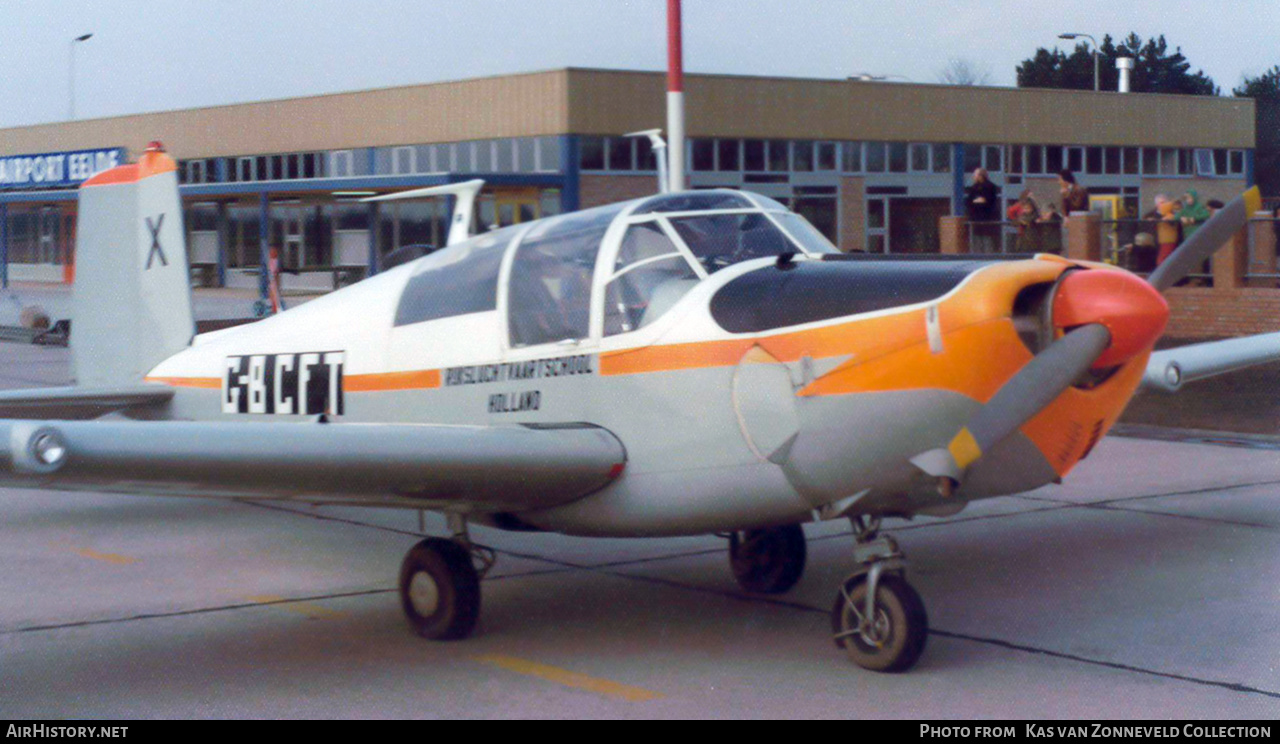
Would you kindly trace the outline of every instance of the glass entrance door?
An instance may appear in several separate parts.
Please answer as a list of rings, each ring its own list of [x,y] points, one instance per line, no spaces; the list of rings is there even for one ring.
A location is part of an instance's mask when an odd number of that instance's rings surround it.
[[[282,223],[283,237],[283,265],[290,268],[301,268],[308,265],[304,239],[305,231],[304,208],[298,207],[292,207],[285,210]]]
[[[307,218],[310,207],[295,200],[285,203],[273,203],[270,207],[270,215],[271,221],[269,246],[278,249],[282,270],[296,270],[313,264],[308,255],[307,244]],[[253,254],[253,247],[249,246],[249,254]]]
[[[495,193],[494,197],[496,212],[496,222],[499,227],[503,227],[539,219],[541,215],[539,196],[537,190],[519,190],[515,191],[500,191]]]
[[[890,224],[889,217],[891,200],[886,197],[868,197],[866,201],[866,252],[874,254],[889,253],[890,239]]]
[[[43,207],[40,212],[39,222],[38,263],[53,264],[59,264],[63,263],[61,252],[60,237],[61,215],[57,207]]]

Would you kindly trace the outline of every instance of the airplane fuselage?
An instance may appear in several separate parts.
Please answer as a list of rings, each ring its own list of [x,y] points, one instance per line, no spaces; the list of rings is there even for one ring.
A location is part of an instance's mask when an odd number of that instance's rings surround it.
[[[1035,353],[1039,306],[1026,298],[1048,290],[1073,264],[1061,258],[914,262],[865,260],[823,254],[752,258],[698,276],[660,317],[637,328],[609,328],[607,285],[618,273],[629,211],[623,209],[592,258],[591,300],[583,337],[515,345],[511,256],[503,258],[493,307],[415,322],[404,306],[427,257],[254,324],[200,336],[192,346],[157,366],[146,379],[177,389],[166,416],[188,420],[305,421],[324,413],[331,421],[475,425],[591,423],[611,431],[626,447],[626,471],[602,490],[565,506],[497,516],[498,523],[590,535],[693,534],[808,521],[817,516],[942,514],[958,511],[968,500],[1024,491],[1055,481],[1085,456],[1117,418],[1141,379],[1147,353],[1137,354],[1095,385],[1073,387],[973,466],[960,493],[942,497],[934,481],[909,463],[911,456],[946,443]]]

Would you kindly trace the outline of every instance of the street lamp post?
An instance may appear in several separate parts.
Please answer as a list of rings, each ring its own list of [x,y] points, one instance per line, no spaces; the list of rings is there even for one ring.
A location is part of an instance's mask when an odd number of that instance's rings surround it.
[[[1100,91],[1099,76],[1099,49],[1096,40],[1091,35],[1078,33],[1061,33],[1058,38],[1066,40],[1073,40],[1081,37],[1089,39],[1093,46],[1094,68],[1094,88],[1095,92]]]
[[[71,40],[69,44],[69,120],[75,120],[75,56],[76,44],[90,39],[94,33],[86,33]]]

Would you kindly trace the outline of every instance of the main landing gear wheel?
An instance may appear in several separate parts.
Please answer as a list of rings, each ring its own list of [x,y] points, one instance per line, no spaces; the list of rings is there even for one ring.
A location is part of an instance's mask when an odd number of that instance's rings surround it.
[[[733,574],[740,587],[748,592],[764,594],[777,594],[785,592],[792,588],[802,576],[806,560],[806,542],[801,525],[789,525],[784,527],[748,531],[744,533],[735,532],[730,535],[730,563]]]
[[[919,594],[900,576],[885,575],[879,579],[874,603],[868,603],[869,577],[865,574],[848,579],[842,587],[831,614],[834,638],[837,646],[843,648],[853,662],[869,670],[884,672],[899,672],[908,670],[915,664],[923,652],[927,638],[927,615]]]
[[[402,607],[413,630],[423,637],[434,640],[454,640],[466,638],[474,632],[479,616],[481,595],[478,573],[473,565],[470,552],[456,541],[439,538],[430,538],[420,542],[406,555],[400,571],[399,588]]]

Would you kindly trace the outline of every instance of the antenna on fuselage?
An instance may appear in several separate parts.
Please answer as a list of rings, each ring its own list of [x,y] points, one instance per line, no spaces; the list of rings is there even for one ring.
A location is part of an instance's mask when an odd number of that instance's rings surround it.
[[[648,138],[657,163],[659,193],[667,193],[671,190],[668,178],[667,145],[661,134],[662,129],[649,129],[626,134],[625,137],[639,137],[644,136]]]
[[[451,195],[456,197],[456,205],[454,209],[446,243],[447,247],[464,241],[470,237],[470,227],[476,199],[485,183],[484,179],[473,179],[463,182],[410,190],[361,199],[360,202],[378,202]]]

